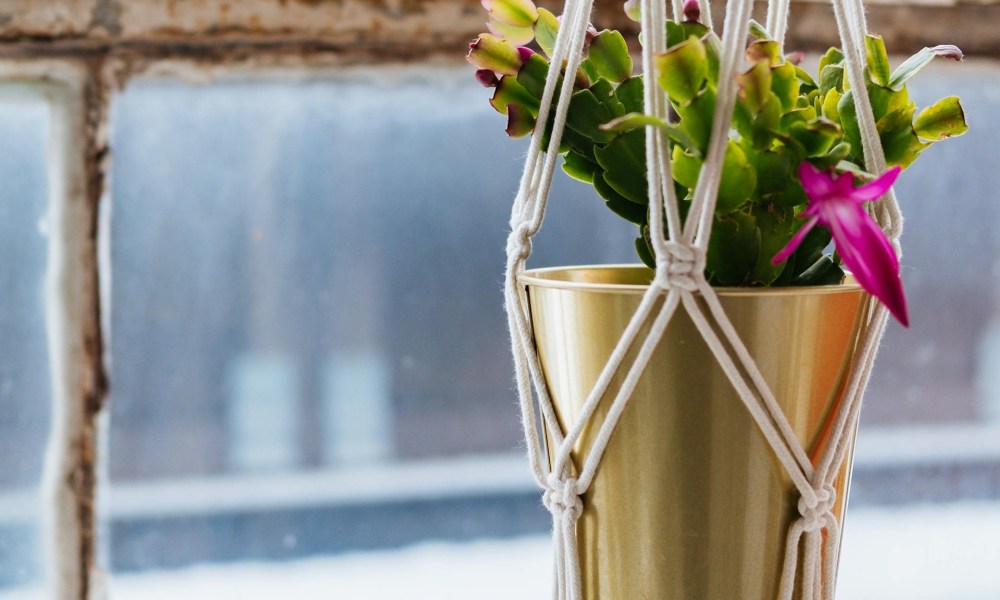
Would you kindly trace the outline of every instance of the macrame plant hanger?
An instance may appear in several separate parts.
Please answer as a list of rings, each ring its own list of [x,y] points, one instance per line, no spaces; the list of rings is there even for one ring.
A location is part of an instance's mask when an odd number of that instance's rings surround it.
[[[582,495],[588,490],[613,431],[672,316],[680,306],[687,311],[798,492],[798,517],[788,529],[779,600],[790,600],[799,581],[803,600],[833,600],[841,527],[832,511],[836,498],[833,484],[849,448],[851,434],[857,424],[861,401],[889,315],[881,304],[874,308],[862,330],[843,401],[835,413],[830,441],[816,465],[810,460],[703,274],[728,133],[737,94],[735,79],[748,33],[753,0],[728,0],[723,30],[718,91],[710,142],[686,222],[682,222],[672,182],[669,141],[659,128],[646,127],[646,147],[650,237],[656,261],[655,276],[570,430],[563,432],[557,419],[535,347],[525,290],[517,282],[531,253],[531,241],[543,222],[573,86],[562,86],[556,98],[560,68],[550,68],[536,122],[547,123],[554,107],[551,137],[547,149],[542,149],[542,127],[535,129],[512,212],[507,249],[505,303],[512,343],[518,394],[531,468],[553,520],[556,600],[582,600],[582,586],[577,548],[577,522],[583,510]],[[887,167],[865,84],[865,36],[867,29],[862,0],[832,0],[859,122],[867,170],[880,175]],[[567,0],[550,64],[566,64],[565,72],[574,73],[579,67],[594,0]],[[653,56],[666,50],[666,0],[641,0],[641,26],[644,32],[643,73],[653,73]],[[606,394],[615,374],[626,373],[589,452],[577,469],[571,463],[571,451]],[[875,215],[898,252],[902,221],[894,191],[876,204]],[[769,0],[766,28],[782,44],[787,26],[790,0]],[[646,113],[667,120],[668,97],[647,76],[644,101]],[[536,408],[552,441],[548,460],[536,418]],[[683,20],[682,0],[673,0],[674,20]],[[705,24],[712,29],[710,5],[701,0]],[[640,348],[631,364],[625,364],[626,353],[638,342]],[[646,338],[640,341],[638,333],[653,318]]]

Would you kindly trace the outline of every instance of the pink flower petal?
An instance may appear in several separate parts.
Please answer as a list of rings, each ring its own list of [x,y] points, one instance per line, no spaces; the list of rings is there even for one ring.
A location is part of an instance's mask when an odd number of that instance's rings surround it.
[[[834,180],[825,172],[820,171],[811,164],[804,161],[800,165],[798,174],[801,183],[806,193],[812,201],[823,199],[830,195],[834,188]]]
[[[898,165],[886,171],[879,177],[873,181],[856,188],[852,192],[850,196],[861,202],[876,200],[885,195],[893,185],[902,169]]]
[[[845,265],[863,288],[881,301],[904,326],[908,326],[908,311],[899,271],[899,263],[895,251],[882,230],[860,204],[838,202],[825,208],[823,218],[830,229],[839,254]]]
[[[805,223],[791,239],[782,250],[777,253],[771,260],[772,264],[777,264],[787,259],[791,254],[795,252],[803,240],[809,232],[815,226],[819,219],[818,217],[814,216]]]

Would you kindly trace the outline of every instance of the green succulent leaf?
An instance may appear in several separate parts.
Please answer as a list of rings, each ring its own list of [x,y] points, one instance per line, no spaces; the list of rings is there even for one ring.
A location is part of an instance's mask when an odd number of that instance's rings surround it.
[[[587,77],[588,81],[597,81],[600,77],[597,70],[592,61],[588,59],[584,59],[581,63],[580,67],[580,71]],[[588,87],[586,86],[580,86],[583,87]]]
[[[810,162],[819,169],[832,168],[844,161],[850,154],[851,148],[849,143],[841,141],[832,147],[829,151],[824,154],[810,158]]]
[[[704,38],[710,34],[712,34],[712,30],[699,21],[686,20],[680,24],[685,34],[685,39],[694,36],[700,38]]]
[[[899,165],[905,168],[926,148],[928,144],[921,142],[913,126],[913,111],[897,110],[887,115],[876,123],[885,154],[886,162],[890,165]]]
[[[850,173],[854,176],[856,180],[869,181],[876,179],[876,176],[850,161],[843,160],[835,165],[836,171],[843,173]]]
[[[627,199],[635,203],[644,204],[648,202],[646,179],[645,150],[645,132],[639,129],[616,136],[608,145],[596,147],[594,152],[598,163],[605,169],[604,178],[608,185]]]
[[[594,183],[595,176],[602,172],[601,168],[582,154],[578,152],[571,150],[564,155],[563,170],[570,176],[585,183],[592,184]]]
[[[657,80],[662,89],[673,99],[679,102],[689,102],[701,91],[707,76],[707,57],[704,44],[696,37],[692,36],[685,41],[676,45],[654,58],[656,69],[658,75]]]
[[[894,97],[899,94],[887,87],[884,87],[874,83],[868,83],[869,101],[876,121],[888,114],[891,110],[890,105],[899,103],[894,101]]]
[[[630,113],[601,126],[601,129],[617,133],[621,133],[651,126],[659,128],[665,132],[669,138],[685,150],[696,156],[700,156],[696,140],[682,128],[651,116],[638,113]]]
[[[800,263],[803,267],[802,271],[822,258],[825,250],[829,245],[832,240],[832,235],[828,228],[821,226],[815,226],[806,236],[794,254],[801,259]],[[793,233],[798,231],[799,227],[795,226]],[[805,221],[800,221],[799,226],[804,225]]]
[[[605,30],[594,37],[591,42],[588,56],[595,69],[597,75],[615,83],[620,83],[632,75],[633,64],[625,39],[619,31]]]
[[[600,102],[606,107],[613,118],[623,117],[626,113],[624,106],[617,97],[614,86],[607,79],[600,79],[588,89]]]
[[[758,61],[749,70],[736,76],[739,87],[739,96],[749,110],[753,115],[762,111],[771,91],[772,75],[770,65],[765,61]]]
[[[861,142],[860,128],[858,122],[855,103],[854,104],[853,92],[847,91],[840,99],[837,106],[837,111],[840,117],[839,121],[841,126],[844,131],[844,138],[850,146],[853,157],[858,164],[865,164],[864,151]]]
[[[624,7],[627,17],[633,21],[637,22],[641,22],[641,4],[640,0],[626,0]]]
[[[771,91],[776,95],[780,102],[783,111],[788,111],[793,109],[800,94],[801,84],[799,79],[796,75],[796,67],[790,63],[786,62],[771,69],[772,77]]]
[[[491,105],[502,114],[508,114],[508,107],[513,105],[525,108],[534,116],[536,116],[540,105],[539,100],[534,96],[521,84],[517,78],[509,76],[503,76],[494,91],[494,94],[490,101]]]
[[[667,36],[666,45],[668,49],[672,48],[688,39],[688,37],[682,25],[672,20],[668,20],[666,23],[666,28]]]
[[[642,224],[646,222],[646,210],[633,202],[612,200],[604,202],[607,208],[623,219],[635,224]]]
[[[772,40],[770,33],[766,30],[764,26],[755,20],[751,19],[749,25],[749,35],[756,40]]]
[[[630,222],[641,225],[647,222],[647,210],[646,206],[618,198],[614,198],[606,200],[605,204],[611,211]]]
[[[700,173],[702,161],[699,157],[686,152],[679,146],[675,146],[673,150],[671,164],[671,169],[674,180],[685,188],[692,189],[696,186]]]
[[[763,207],[753,207],[751,212],[756,222],[760,244],[756,261],[750,275],[750,282],[755,285],[770,285],[777,279],[784,269],[785,264],[774,265],[771,260],[789,241],[796,227],[793,208]]]
[[[788,131],[789,135],[803,146],[806,157],[813,157],[826,154],[841,138],[843,134],[842,130],[834,123],[825,119],[817,119],[807,122],[799,122],[791,124]]]
[[[942,57],[960,61],[963,57],[961,50],[954,46],[944,45],[930,48],[925,47],[905,61],[892,73],[887,86],[894,90],[901,90],[907,82],[936,57]]]
[[[867,63],[869,74],[873,81],[882,86],[886,86],[889,84],[891,67],[883,38],[877,35],[867,34],[865,40],[867,55]]]
[[[706,258],[706,268],[710,272],[713,285],[738,286],[747,284],[760,254],[760,241],[756,221],[751,215],[741,212],[735,212],[724,216],[716,216]]]
[[[515,104],[508,106],[508,123],[506,129],[507,135],[512,138],[517,138],[525,136],[529,134],[533,131],[535,124],[535,117],[526,109]]]
[[[795,70],[796,76],[800,82],[800,93],[806,94],[815,89],[818,89],[818,86],[810,74],[798,65],[796,65]]]
[[[823,100],[822,107],[822,113],[824,117],[834,122],[840,122],[840,114],[838,108],[839,103],[843,95],[835,89],[829,89]]]
[[[717,199],[716,210],[717,214],[725,214],[737,209],[753,197],[756,186],[756,171],[749,162],[745,152],[736,141],[730,140],[727,145]]]
[[[749,44],[745,54],[747,61],[751,64],[762,62],[766,63],[770,67],[776,67],[784,61],[779,43],[773,40],[758,40]]]
[[[648,235],[648,228],[644,227],[641,236],[635,239],[635,246],[637,254],[642,262],[648,267],[652,269],[656,269],[655,258],[651,250],[647,239]]]
[[[791,178],[785,181],[786,185],[783,191],[773,197],[772,204],[776,206],[785,207],[797,207],[807,204],[808,198],[800,182],[796,179]]]
[[[822,256],[799,275],[794,278],[791,285],[798,286],[833,285],[841,283],[844,278],[844,273],[841,267],[829,256]]]
[[[918,114],[914,123],[914,128],[918,137],[929,141],[938,141],[963,134],[968,130],[965,114],[958,97],[947,97],[924,109]]]
[[[559,20],[553,13],[544,8],[537,9],[537,19],[534,25],[535,38],[540,48],[547,56],[551,58],[559,28]]]
[[[791,159],[782,147],[781,149],[774,151],[755,152],[750,158],[757,173],[758,184],[756,192],[760,199],[769,202],[780,195],[788,185],[791,175]]]
[[[704,155],[707,150],[711,129],[712,121],[714,113],[716,96],[714,90],[710,87],[706,87],[701,93],[690,102],[676,106],[676,110],[680,117],[680,125],[695,139],[700,154]]]
[[[549,64],[544,58],[537,54],[534,54],[525,61],[517,75],[517,80],[525,90],[529,93],[536,99],[536,103],[539,103],[543,95],[545,85],[549,70]]]
[[[610,142],[616,135],[612,132],[602,130],[599,126],[612,120],[614,116],[605,104],[604,105],[590,89],[575,92],[572,96],[567,114],[566,126],[599,144]]]
[[[841,51],[835,47],[831,47],[820,59],[817,72],[822,73],[826,66],[833,65],[842,66],[845,57]]]
[[[838,65],[829,65],[820,70],[820,75],[819,94],[825,97],[829,90],[834,89],[842,93],[844,92],[843,82],[844,80],[844,68]]]
[[[517,75],[522,63],[518,50],[513,44],[499,37],[485,32],[470,46],[470,51],[467,56],[467,61],[480,69],[487,69],[503,75]]]
[[[497,21],[518,27],[529,27],[535,22],[538,16],[538,12],[534,3],[530,0],[483,0],[482,3],[492,18]]]
[[[763,107],[761,111],[753,117],[749,139],[753,148],[764,151],[770,147],[780,128],[781,112],[781,102],[774,93],[769,92]]]
[[[626,113],[641,112],[644,110],[644,86],[642,77],[636,76],[627,79],[616,88],[615,93],[617,98],[622,104]]]
[[[521,27],[508,24],[492,18],[487,24],[489,31],[493,34],[506,40],[516,46],[521,46],[529,44],[534,38],[534,29],[531,25]]]

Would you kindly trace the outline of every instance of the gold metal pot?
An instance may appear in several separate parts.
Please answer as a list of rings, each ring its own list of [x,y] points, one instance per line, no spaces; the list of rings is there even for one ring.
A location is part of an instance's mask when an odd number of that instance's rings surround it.
[[[795,515],[797,498],[792,484],[685,311],[679,307],[617,427],[587,495],[578,529],[584,596],[588,600],[774,600],[777,595],[787,529]],[[807,451],[815,460],[825,443],[833,412],[841,400],[849,366],[872,301],[855,283],[803,288],[719,288],[721,302]],[[519,280],[528,290],[533,326],[542,366],[564,432],[572,425],[607,359],[637,307],[652,271],[640,266],[603,266],[529,270]],[[620,373],[575,449],[572,460],[579,468],[622,378]],[[836,514],[842,521],[850,475],[850,458],[838,477]]]

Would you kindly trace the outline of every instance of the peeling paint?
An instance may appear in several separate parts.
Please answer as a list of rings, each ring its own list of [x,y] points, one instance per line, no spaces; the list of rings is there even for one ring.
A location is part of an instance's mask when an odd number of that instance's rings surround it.
[[[98,0],[93,9],[91,21],[89,29],[102,28],[112,36],[119,36],[122,32],[122,28],[120,22],[122,11],[122,7],[119,0]]]
[[[405,55],[408,48],[415,57],[438,48],[454,51],[484,29],[486,19],[479,0],[74,0],[5,0],[0,20],[0,56],[24,56],[33,53],[68,56],[73,52],[96,54],[141,48],[150,56],[158,52],[174,54],[171,46],[184,46],[184,52],[214,52],[213,46],[253,45],[257,51],[297,45],[337,50],[361,42],[370,47],[391,48],[394,55]],[[995,25],[1000,19],[1000,0],[895,0],[870,0],[867,13],[873,30],[881,32],[896,53],[912,51],[924,46],[953,41],[956,30],[962,32],[961,44],[967,55],[1000,56],[1000,38],[995,33]],[[803,0],[793,3],[788,46],[803,50],[824,50],[838,41],[827,1]],[[601,26],[635,32],[636,25],[626,18],[618,2],[598,3],[593,20]],[[562,2],[543,0],[538,3],[559,11]],[[722,2],[714,6],[721,19]]]

